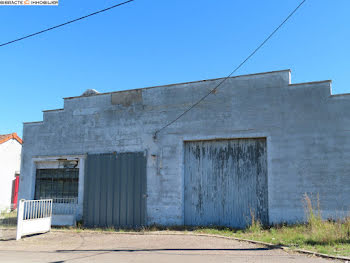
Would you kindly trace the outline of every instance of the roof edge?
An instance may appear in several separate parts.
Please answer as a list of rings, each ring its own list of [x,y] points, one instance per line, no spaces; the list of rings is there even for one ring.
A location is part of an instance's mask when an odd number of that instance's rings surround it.
[[[350,93],[340,93],[338,94],[331,94],[330,97],[336,97],[349,96],[350,94]]]
[[[16,140],[17,141],[21,144],[23,144],[23,142],[21,138],[16,134],[18,133],[10,133],[12,134],[8,134],[7,137],[3,138],[5,139],[0,140],[0,144],[4,143],[12,139]]]
[[[23,122],[24,125],[29,124],[40,124],[44,122],[42,121],[34,121],[32,122]]]
[[[138,90],[143,90],[156,88],[173,86],[178,85],[191,84],[204,82],[220,80],[228,77],[220,77],[222,78],[217,78],[202,80],[186,82],[183,82],[171,84],[162,85],[146,87],[142,88],[125,90],[115,91],[103,93],[96,94],[90,97],[96,96],[105,95],[122,92],[128,92]],[[246,74],[229,77],[231,79],[243,77],[252,76],[256,76],[261,75],[278,73],[283,72],[291,72],[291,70],[289,69],[285,69],[283,70],[271,71],[259,73]],[[66,100],[85,97],[87,96],[74,96],[72,97],[65,97],[62,99]]]
[[[317,84],[328,83],[332,83],[332,80],[324,80],[322,81],[318,81],[306,82],[298,83],[290,84],[287,86],[298,86],[312,84]]]
[[[41,111],[45,113],[46,112],[62,111],[64,111],[64,110],[62,107],[61,109],[57,109],[47,110],[43,110]]]

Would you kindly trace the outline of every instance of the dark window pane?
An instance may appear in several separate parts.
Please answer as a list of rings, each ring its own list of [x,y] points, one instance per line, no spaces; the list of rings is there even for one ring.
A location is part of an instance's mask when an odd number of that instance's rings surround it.
[[[52,198],[71,198],[78,197],[78,190],[79,172],[79,168],[66,168],[62,169],[37,169],[36,176],[35,199]]]

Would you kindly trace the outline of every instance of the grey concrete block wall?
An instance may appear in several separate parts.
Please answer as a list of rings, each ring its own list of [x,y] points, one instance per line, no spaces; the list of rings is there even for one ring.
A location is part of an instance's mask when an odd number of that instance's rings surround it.
[[[184,214],[183,143],[188,140],[201,140],[221,138],[244,138],[267,137],[269,218],[271,223],[304,221],[303,195],[307,193],[313,196],[319,195],[322,212],[325,217],[335,217],[343,215],[350,209],[350,133],[350,95],[331,96],[331,81],[297,84],[290,84],[290,70],[273,72],[241,76],[230,78],[214,93],[176,122],[159,133],[156,140],[153,139],[154,132],[176,117],[214,87],[221,79],[179,84],[81,97],[65,98],[64,109],[44,112],[43,122],[24,124],[20,194],[20,198],[33,198],[34,180],[32,170],[32,157],[37,156],[51,156],[96,153],[146,151],[147,155],[147,222],[167,225],[183,224]]]

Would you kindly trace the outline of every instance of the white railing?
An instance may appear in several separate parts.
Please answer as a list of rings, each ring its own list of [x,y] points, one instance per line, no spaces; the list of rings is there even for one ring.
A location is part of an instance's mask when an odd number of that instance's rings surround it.
[[[22,236],[31,234],[48,232],[51,228],[52,210],[52,199],[36,200],[25,200],[23,199],[19,201],[17,217],[17,231],[16,240],[20,240]]]

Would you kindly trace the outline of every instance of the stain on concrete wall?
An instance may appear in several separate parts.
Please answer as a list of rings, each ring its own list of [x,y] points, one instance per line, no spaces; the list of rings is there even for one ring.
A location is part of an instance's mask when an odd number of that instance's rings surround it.
[[[112,93],[111,98],[112,105],[118,105],[118,104],[122,105],[126,107],[130,106],[133,104],[142,103],[142,90],[138,89],[139,90],[132,90],[124,92]]]

